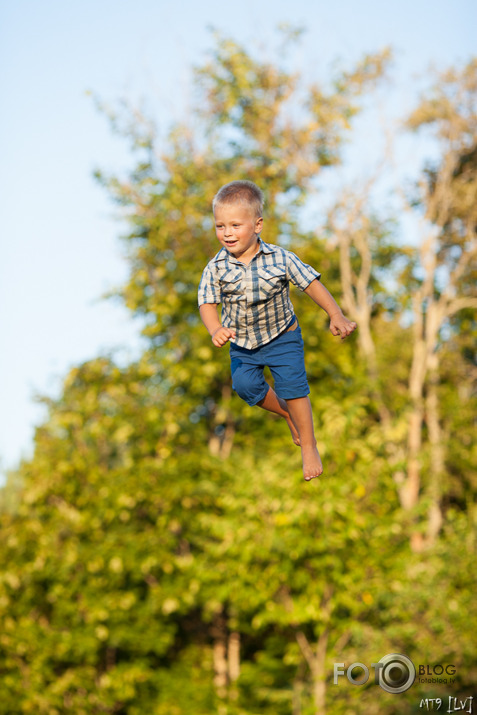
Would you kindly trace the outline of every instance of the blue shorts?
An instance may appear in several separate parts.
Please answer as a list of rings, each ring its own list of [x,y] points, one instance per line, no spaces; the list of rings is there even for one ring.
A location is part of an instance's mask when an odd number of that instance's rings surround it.
[[[279,398],[289,400],[307,396],[310,392],[307,380],[304,361],[304,344],[299,324],[295,330],[288,330],[282,333],[264,346],[253,349],[243,348],[230,343],[230,351],[233,388],[243,400],[252,406],[264,399],[269,389],[269,384],[265,381],[263,370],[267,366],[270,370],[274,379],[274,389]]]

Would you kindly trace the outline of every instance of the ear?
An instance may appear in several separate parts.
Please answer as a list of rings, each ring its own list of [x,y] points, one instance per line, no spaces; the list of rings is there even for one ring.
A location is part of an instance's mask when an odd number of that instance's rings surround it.
[[[260,233],[263,227],[263,218],[261,217],[256,220],[255,229],[255,233],[258,234]]]

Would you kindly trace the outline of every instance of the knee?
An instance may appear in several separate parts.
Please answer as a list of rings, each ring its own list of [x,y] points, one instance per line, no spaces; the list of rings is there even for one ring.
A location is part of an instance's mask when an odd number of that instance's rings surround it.
[[[250,390],[251,386],[248,377],[245,372],[237,368],[233,373],[232,377],[233,379],[233,388],[238,395],[244,400],[248,402],[250,397]]]
[[[258,371],[254,371],[247,369],[242,366],[237,366],[232,373],[233,382],[232,384],[233,388],[240,398],[247,402],[250,406],[254,406],[265,397],[268,388],[262,374]]]

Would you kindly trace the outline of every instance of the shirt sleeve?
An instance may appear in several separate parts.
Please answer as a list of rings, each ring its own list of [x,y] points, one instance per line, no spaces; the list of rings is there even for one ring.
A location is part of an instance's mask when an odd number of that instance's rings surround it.
[[[309,286],[312,281],[316,279],[320,280],[321,274],[311,266],[302,262],[294,253],[287,251],[287,276],[288,280],[301,290],[304,291]]]
[[[220,295],[220,287],[215,277],[214,272],[208,264],[203,271],[198,291],[198,303],[199,307],[204,304],[218,304],[221,302]]]

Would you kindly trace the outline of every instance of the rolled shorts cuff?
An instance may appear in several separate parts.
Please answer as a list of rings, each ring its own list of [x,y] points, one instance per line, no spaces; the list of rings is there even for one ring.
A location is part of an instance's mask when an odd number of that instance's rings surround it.
[[[276,393],[279,398],[286,400],[297,399],[301,398],[306,397],[310,394],[310,390],[307,382],[305,383],[301,383],[298,385],[289,385],[282,387],[275,385],[274,388]]]
[[[243,399],[247,402],[247,404],[251,406],[255,406],[261,402],[266,396],[270,388],[270,387],[267,382],[266,388],[265,386],[263,393],[257,398],[253,396],[242,398]]]

